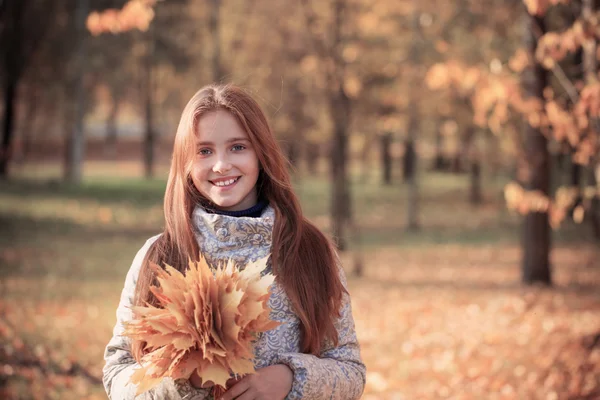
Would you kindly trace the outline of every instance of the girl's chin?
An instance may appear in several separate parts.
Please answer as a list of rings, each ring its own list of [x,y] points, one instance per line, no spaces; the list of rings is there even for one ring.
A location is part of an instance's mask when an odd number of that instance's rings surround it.
[[[233,201],[229,201],[222,199],[210,198],[211,202],[218,208],[225,211],[233,211],[230,209],[236,209],[236,206],[240,203],[238,202]]]

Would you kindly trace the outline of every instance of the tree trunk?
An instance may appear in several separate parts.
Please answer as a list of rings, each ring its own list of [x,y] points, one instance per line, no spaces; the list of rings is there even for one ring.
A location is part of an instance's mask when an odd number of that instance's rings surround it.
[[[548,212],[530,212],[524,217],[523,230],[523,244],[522,281],[526,284],[541,283],[550,285],[552,281],[550,261],[551,241],[551,233]],[[525,137],[525,152],[529,169],[529,176],[526,183],[526,190],[537,190],[548,196],[550,189],[550,157],[547,140],[540,130],[526,123],[524,131]],[[522,77],[522,85],[526,96],[534,97],[543,102],[543,90],[547,83],[546,71],[538,62],[524,71]],[[541,34],[545,33],[544,19],[526,14],[524,44],[531,57],[535,59],[537,44],[536,31],[541,30]]]
[[[82,179],[83,162],[85,155],[85,145],[84,122],[86,103],[86,97],[84,84],[84,80],[86,57],[86,40],[87,32],[85,26],[89,8],[89,0],[78,0],[76,14],[77,38],[76,56],[77,70],[76,87],[75,116],[75,122],[73,126],[68,145],[67,162],[65,172],[65,179],[70,182],[75,183],[80,183]]]
[[[418,199],[417,160],[417,155],[415,147],[415,137],[417,136],[418,120],[416,105],[412,105],[409,118],[408,137],[405,142],[404,168],[404,178],[407,185],[407,231],[416,231],[420,229],[418,215],[419,214]]]
[[[319,152],[320,146],[313,142],[307,142],[305,146],[304,157],[308,173],[313,176],[316,176],[318,168],[317,168],[319,157]]]
[[[153,84],[152,43],[149,43],[148,52],[145,62],[145,76],[146,80],[145,103],[145,125],[144,148],[144,166],[145,176],[148,180],[154,177],[154,161],[155,133],[153,126]],[[150,42],[152,42],[152,38],[151,36]]]
[[[569,211],[569,215],[571,215],[576,207],[582,204],[583,197],[581,192],[582,188],[582,175],[584,171],[583,166],[572,161],[571,162],[570,181],[570,185],[575,188],[579,191],[576,198],[571,206]]]
[[[403,179],[405,183],[409,183],[413,177],[415,173],[416,161],[416,153],[413,139],[410,137],[404,140],[404,146],[403,169]]]
[[[362,148],[360,155],[360,169],[359,182],[362,184],[368,183],[370,174],[372,168],[370,156],[373,141],[369,140],[366,140]]]
[[[590,165],[589,182],[590,186],[596,189],[596,194],[591,201],[588,216],[594,237],[598,241],[600,241],[600,198],[598,182],[598,178],[596,175],[596,167],[600,172],[600,166]],[[596,81],[596,75],[598,71],[597,58],[597,39],[594,37],[586,40],[583,44],[583,60],[585,83],[591,83]],[[583,0],[582,14],[583,20],[589,20],[593,15],[597,8],[594,0]],[[593,134],[600,136],[600,120],[597,118],[591,118],[591,125]]]
[[[289,140],[288,140],[285,146],[285,150],[287,155],[287,158],[290,164],[294,169],[297,168],[298,164],[299,153],[300,151],[299,146],[296,140],[295,139],[291,139]]]
[[[221,0],[211,0],[209,27],[211,37],[213,46],[212,51],[213,51],[212,56],[213,82],[219,82],[222,78],[222,68],[220,58],[221,49],[220,38],[220,6]]]
[[[11,154],[11,146],[14,133],[14,121],[15,115],[14,104],[16,103],[17,91],[17,81],[8,77],[4,93],[4,114],[3,127],[2,146],[0,149],[0,179],[8,179],[8,171]]]
[[[156,138],[156,133],[153,126],[154,120],[154,44],[155,37],[154,32],[155,27],[151,26],[147,33],[146,41],[146,56],[144,59],[145,97],[144,104],[146,111],[145,115],[144,146],[144,176],[148,179],[154,178],[154,150]]]
[[[391,146],[392,136],[390,133],[386,133],[380,136],[381,146],[381,155],[382,177],[382,183],[385,185],[390,185],[391,183],[392,162],[391,151]]]
[[[352,221],[349,185],[347,170],[348,150],[348,133],[351,116],[351,110],[352,104],[343,87],[343,61],[336,61],[342,59],[341,54],[343,46],[342,39],[343,25],[346,9],[346,0],[336,0],[333,5],[333,40],[330,54],[335,62],[329,76],[331,84],[328,91],[329,99],[329,109],[333,124],[333,131],[332,145],[330,149],[332,188],[331,206],[332,226],[332,234],[337,246],[340,251],[346,250],[348,243],[348,230],[350,230]]]
[[[432,171],[442,171],[445,169],[446,165],[443,152],[443,136],[441,126],[438,126],[436,130],[435,143],[435,152],[434,161],[432,167]]]
[[[587,219],[589,220],[594,238],[598,241],[600,241],[600,196],[597,191],[596,194],[591,200]],[[589,185],[597,190],[599,190],[598,182],[593,166],[592,167],[589,172]]]
[[[478,158],[473,158],[471,162],[471,166],[470,193],[470,201],[471,205],[477,206],[482,204],[483,200],[482,190],[481,173],[481,167],[480,162]]]
[[[349,186],[347,174],[347,154],[348,140],[347,135],[351,104],[349,99],[340,87],[339,90],[330,100],[330,106],[332,113],[334,124],[334,134],[331,149],[331,175],[333,186],[331,209],[332,221],[332,234],[337,246],[339,250],[345,250],[347,247],[347,227],[351,217]]]
[[[419,230],[419,201],[417,171],[417,163],[416,140],[420,124],[420,105],[418,92],[419,88],[414,84],[410,89],[411,96],[408,109],[409,116],[407,137],[406,141],[404,163],[404,177],[407,184],[407,223],[406,227],[408,231],[413,232]],[[412,37],[409,57],[412,64],[411,73],[412,82],[417,82],[423,79],[419,66],[421,63],[419,49],[420,13],[418,0],[412,0],[413,10],[411,35]]]
[[[117,154],[117,138],[118,134],[117,129],[117,119],[120,103],[120,90],[114,86],[111,91],[111,106],[106,122],[106,130],[105,153],[110,159],[115,159]]]
[[[20,157],[19,156],[21,162],[25,161],[31,150],[34,133],[38,125],[42,108],[39,107],[39,96],[35,87],[28,87],[26,103],[27,105],[27,110],[23,119],[22,139],[22,147]]]
[[[3,94],[4,107],[4,115],[2,127],[2,140],[0,144],[0,180],[8,179],[9,165],[12,153],[12,143],[14,135],[15,109],[15,105],[17,102],[18,88],[24,65],[23,54],[23,36],[24,24],[23,19],[24,15],[25,1],[12,2],[10,9],[9,4],[5,4],[1,11],[8,14],[3,16],[2,21],[3,34],[8,41],[2,41],[8,46],[5,53],[4,66],[4,76],[5,82]]]

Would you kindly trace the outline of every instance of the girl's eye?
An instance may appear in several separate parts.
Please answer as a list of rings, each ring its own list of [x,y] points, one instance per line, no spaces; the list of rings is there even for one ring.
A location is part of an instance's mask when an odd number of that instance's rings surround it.
[[[235,144],[232,148],[232,150],[236,151],[240,151],[245,149],[246,147],[240,144],[236,145]]]
[[[202,150],[201,148],[198,152],[199,155],[209,155],[211,153],[210,149],[204,148]]]

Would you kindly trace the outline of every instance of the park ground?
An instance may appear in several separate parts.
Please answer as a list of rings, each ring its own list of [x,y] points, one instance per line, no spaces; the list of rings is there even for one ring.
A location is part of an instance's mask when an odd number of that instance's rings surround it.
[[[375,176],[353,182],[354,209],[361,238],[353,240],[354,252],[343,254],[357,331],[368,373],[364,399],[600,399],[600,249],[590,241],[586,228],[568,221],[554,236],[553,265],[554,287],[524,287],[520,283],[519,217],[505,209],[501,179],[486,183],[485,204],[475,207],[468,204],[468,177],[426,173],[421,178],[421,230],[415,233],[405,232],[405,189],[400,182],[383,187]],[[165,180],[140,180],[140,165],[122,161],[111,163],[91,162],[86,165],[86,180],[79,188],[44,179],[58,174],[58,166],[44,163],[16,169],[13,180],[0,183],[0,399],[106,399],[101,382],[102,355],[115,321],[115,310],[126,273],[137,250],[147,238],[162,230],[161,204]],[[325,176],[301,176],[295,183],[307,215],[327,231],[329,195]],[[355,259],[363,259],[365,275],[356,278],[352,274]]]

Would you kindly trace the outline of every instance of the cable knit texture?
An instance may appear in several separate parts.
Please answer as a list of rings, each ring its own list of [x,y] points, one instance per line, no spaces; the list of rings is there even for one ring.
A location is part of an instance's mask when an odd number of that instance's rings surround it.
[[[283,323],[276,328],[260,335],[254,347],[256,369],[275,364],[285,364],[294,372],[293,387],[286,399],[290,400],[301,399],[313,400],[324,399],[352,400],[360,398],[364,387],[366,370],[361,358],[355,331],[349,296],[344,295],[340,318],[336,322],[340,341],[336,347],[326,342],[319,357],[300,353],[300,323],[283,288],[275,282],[269,302],[272,311],[271,318]],[[150,246],[159,236],[149,239],[137,254],[127,275],[117,311],[117,320],[112,337],[105,350],[105,366],[103,370],[103,380],[106,391],[111,400],[152,400],[156,399],[191,400],[212,398],[207,390],[193,388],[187,380],[174,380],[166,378],[155,388],[135,398],[136,387],[128,382],[131,375],[139,366],[130,353],[130,340],[122,335],[125,322],[133,317],[130,308],[133,301],[135,287],[143,259]],[[208,213],[200,207],[196,208],[193,217],[201,252],[212,263],[232,258],[242,265],[270,254],[274,212],[269,205],[259,218],[237,217]],[[346,282],[342,268],[340,273],[345,286]]]

